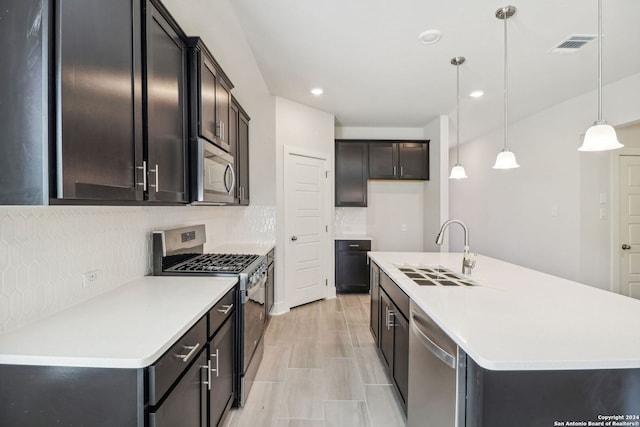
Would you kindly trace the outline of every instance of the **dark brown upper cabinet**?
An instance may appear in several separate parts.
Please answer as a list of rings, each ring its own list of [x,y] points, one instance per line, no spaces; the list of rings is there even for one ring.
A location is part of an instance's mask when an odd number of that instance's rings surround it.
[[[249,117],[245,111],[235,98],[232,97],[230,106],[229,129],[229,141],[231,145],[231,149],[230,153],[234,156],[235,163],[236,191],[235,204],[244,205],[249,205]]]
[[[237,188],[240,205],[249,205],[250,200],[249,197],[249,125],[250,117],[238,103],[238,117],[237,152],[236,162],[237,166],[237,170],[236,174],[237,178]]]
[[[187,40],[190,52],[190,77],[191,107],[192,115],[190,136],[204,138],[228,152],[233,151],[231,139],[234,132],[231,128],[230,118],[231,112],[231,92],[233,85],[202,40],[197,37],[192,37]]]
[[[180,28],[160,3],[147,0],[146,5],[145,35],[146,69],[144,85],[146,102],[145,123],[147,142],[146,146],[148,174],[147,187],[148,200],[168,202],[188,202],[187,171],[187,143],[188,119],[187,86],[187,54],[186,37]]]
[[[367,202],[368,157],[368,150],[369,144],[365,142],[344,140],[336,140],[335,149],[335,206],[342,207],[367,207]]]
[[[55,9],[55,101],[55,150],[58,155],[50,154],[52,161],[51,189],[50,198],[77,200],[141,201],[144,197],[142,84],[141,43],[141,10],[139,1],[131,0],[104,1],[100,0],[59,0]]]
[[[377,141],[369,143],[369,179],[429,180],[429,141],[420,141]]]

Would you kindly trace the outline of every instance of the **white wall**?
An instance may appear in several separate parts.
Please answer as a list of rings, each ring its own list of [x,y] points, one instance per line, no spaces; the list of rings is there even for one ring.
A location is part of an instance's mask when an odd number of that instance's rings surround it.
[[[250,129],[250,207],[130,207],[90,206],[0,207],[0,334],[11,331],[121,285],[151,272],[150,257],[150,234],[151,230],[205,222],[207,229],[208,249],[228,241],[275,240],[275,103],[266,86],[228,0],[194,0],[187,2],[176,0],[164,0],[165,5],[189,35],[200,35],[235,85],[233,93],[251,116]],[[99,282],[90,288],[82,288],[82,274],[91,270],[100,270]]]
[[[521,167],[514,170],[495,170],[491,169],[502,142],[502,130],[497,130],[462,145],[460,155],[469,179],[450,182],[450,200],[451,216],[463,220],[470,226],[470,250],[545,272],[606,289],[610,289],[609,276],[612,261],[607,254],[611,224],[609,219],[600,219],[598,214],[601,192],[611,199],[611,168],[608,153],[582,153],[577,151],[583,134],[596,118],[596,91],[569,100],[522,120],[509,125],[509,141]],[[606,86],[604,90],[604,116],[611,124],[618,125],[640,119],[640,73]],[[461,250],[462,238],[453,232],[451,247],[455,250]]]
[[[276,248],[282,261],[285,253],[285,246],[289,241],[285,235],[284,184],[284,153],[285,147],[293,147],[314,153],[327,160],[328,171],[334,171],[334,115],[279,97],[276,97],[276,168],[278,172],[276,178],[276,198],[277,204],[276,213],[278,225],[277,229]],[[273,310],[275,314],[288,311],[291,305],[287,298],[284,277],[284,262],[280,262],[276,267],[276,279],[275,302]],[[334,262],[331,241],[324,250],[329,262],[326,273],[330,284],[330,292],[329,297],[335,296],[334,272]],[[334,184],[333,173],[330,173],[329,191],[328,198],[330,205],[327,221],[329,226],[333,226],[333,194]],[[332,227],[327,234],[332,235]]]
[[[424,185],[424,202],[423,215],[424,229],[422,250],[428,252],[448,251],[448,242],[440,246],[435,244],[435,240],[440,228],[441,224],[449,218],[449,189],[448,184],[449,162],[449,137],[451,133],[449,117],[444,115],[429,123],[424,129],[425,138],[430,139],[430,180]]]

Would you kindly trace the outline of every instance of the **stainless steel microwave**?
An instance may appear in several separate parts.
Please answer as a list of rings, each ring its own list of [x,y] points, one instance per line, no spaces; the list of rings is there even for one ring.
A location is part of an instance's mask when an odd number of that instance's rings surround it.
[[[199,138],[190,139],[191,171],[191,204],[198,205],[224,205],[234,203],[236,178],[234,168],[234,157],[229,153],[224,151],[206,140]]]

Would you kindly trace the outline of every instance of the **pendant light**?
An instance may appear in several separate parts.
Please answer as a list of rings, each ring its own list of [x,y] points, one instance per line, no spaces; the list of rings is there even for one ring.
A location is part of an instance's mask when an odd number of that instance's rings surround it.
[[[463,179],[468,178],[463,167],[459,162],[459,152],[460,130],[460,79],[459,66],[465,62],[465,57],[455,57],[450,60],[451,64],[456,66],[457,78],[457,108],[456,143],[456,164],[452,169],[449,178],[452,179]]]
[[[504,144],[503,149],[497,156],[495,164],[492,168],[497,169],[506,169],[519,168],[514,153],[509,150],[507,142],[508,138],[508,79],[507,56],[507,19],[514,15],[516,11],[515,6],[507,6],[497,10],[495,14],[496,17],[504,21]]]
[[[603,151],[621,148],[623,146],[618,140],[614,128],[606,123],[602,118],[602,1],[598,0],[598,116],[597,120],[587,131],[584,138],[582,146],[577,150],[582,151]]]

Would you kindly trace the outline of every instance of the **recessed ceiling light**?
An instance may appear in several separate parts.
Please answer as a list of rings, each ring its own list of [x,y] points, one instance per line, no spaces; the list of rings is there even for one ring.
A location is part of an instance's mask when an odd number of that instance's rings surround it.
[[[484,95],[484,91],[480,90],[477,90],[470,93],[470,96],[474,98],[478,98]]]
[[[421,33],[420,33],[418,37],[421,42],[425,44],[430,44],[438,42],[440,40],[442,36],[442,32],[438,30],[432,29],[434,30],[428,30]]]
[[[311,88],[311,93],[316,96],[318,96],[322,95],[324,91],[323,90],[322,88],[313,88],[312,90]]]

